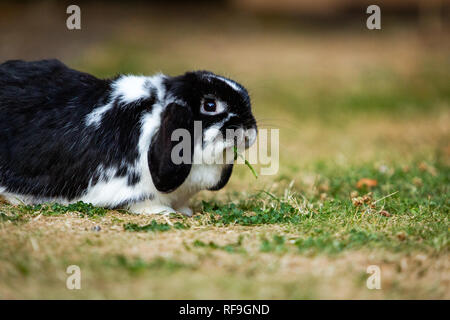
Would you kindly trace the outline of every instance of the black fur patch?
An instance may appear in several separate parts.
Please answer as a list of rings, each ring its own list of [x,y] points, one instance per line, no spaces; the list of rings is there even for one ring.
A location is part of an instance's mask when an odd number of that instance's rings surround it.
[[[158,191],[163,192],[169,192],[174,190],[184,182],[190,171],[192,164],[192,158],[194,146],[193,137],[194,139],[194,124],[190,108],[174,103],[170,103],[166,108],[162,115],[161,127],[152,142],[151,147],[148,153],[148,161],[153,182]],[[175,164],[172,162],[171,153],[174,146],[180,142],[171,140],[171,136],[173,131],[180,128],[187,129],[192,139],[190,144],[191,148],[191,152],[190,163]]]
[[[139,120],[143,112],[150,110],[155,101],[154,97],[129,108],[119,108],[115,106],[103,115],[102,125],[98,127],[85,125],[85,117],[96,108],[109,102],[111,91],[111,80],[102,80],[85,73],[70,69],[57,60],[44,60],[35,62],[11,61],[0,64],[0,186],[6,187],[8,192],[43,197],[63,197],[70,200],[80,196],[86,191],[91,177],[93,185],[99,178],[95,170],[101,164],[105,167],[115,167],[119,176],[130,175],[126,165],[134,162],[138,155],[137,145],[140,134]],[[132,173],[128,184],[136,184],[141,177]]]
[[[234,125],[242,127],[245,129],[256,127],[256,122],[251,111],[250,98],[246,89],[234,81],[227,79],[241,89],[239,93],[221,80],[216,78],[214,74],[208,71],[198,71],[194,72],[188,72],[181,76],[166,79],[167,90],[170,91],[170,94],[184,101],[190,106],[195,120],[201,121],[204,129],[218,122],[226,116],[226,114],[221,114],[213,116],[209,115],[200,114],[200,105],[202,98],[206,95],[213,95],[219,99],[226,102],[229,109],[226,113],[233,113],[237,115],[234,117]],[[228,129],[225,125],[222,129]]]

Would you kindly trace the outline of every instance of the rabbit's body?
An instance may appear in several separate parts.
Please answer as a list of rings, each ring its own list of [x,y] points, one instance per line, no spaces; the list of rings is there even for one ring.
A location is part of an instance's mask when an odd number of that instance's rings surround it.
[[[112,80],[103,80],[68,68],[58,60],[45,60],[35,62],[9,61],[0,65],[0,194],[12,203],[32,204],[53,201],[63,203],[82,201],[109,208],[124,207],[138,213],[172,212],[176,210],[190,215],[187,202],[192,195],[203,189],[219,189],[225,185],[231,173],[232,164],[187,164],[175,165],[168,160],[173,143],[169,139],[174,129],[181,127],[192,132],[192,122],[196,117],[205,118],[189,105],[202,98],[186,96],[196,91],[184,77],[171,78],[161,74],[150,77],[138,76],[120,76]],[[216,77],[224,83],[236,84],[227,79]],[[199,78],[212,77],[209,72]],[[252,129],[257,129],[253,119]]]

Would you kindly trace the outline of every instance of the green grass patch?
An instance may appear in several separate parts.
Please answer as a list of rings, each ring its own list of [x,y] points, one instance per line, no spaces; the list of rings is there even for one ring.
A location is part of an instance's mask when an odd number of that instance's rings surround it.
[[[16,213],[11,214],[7,214],[3,212],[0,212],[0,222],[5,222],[7,221],[15,223],[21,221],[21,215]]]
[[[287,249],[285,245],[286,241],[285,237],[281,235],[274,235],[271,240],[264,237],[263,238],[261,242],[260,251],[263,252],[285,252]]]
[[[118,268],[122,268],[133,274],[140,273],[151,270],[152,271],[160,271],[172,273],[182,269],[192,269],[193,266],[170,259],[159,257],[153,259],[149,261],[145,261],[145,260],[139,257],[127,257],[123,255],[118,255],[114,257],[106,260],[105,264],[110,267]]]
[[[65,206],[57,203],[20,206],[19,205],[19,210],[25,213],[34,215],[41,214],[47,216],[52,216],[65,214],[70,212],[77,213],[82,217],[92,217],[105,216],[107,212],[107,209],[99,207],[93,206],[92,204],[79,201],[79,202]]]
[[[216,250],[223,250],[229,253],[246,253],[245,249],[243,248],[242,247],[243,237],[241,234],[236,242],[224,245],[219,245],[212,241],[210,241],[206,243],[200,240],[196,240],[193,242],[193,246],[196,247],[204,248],[208,248]]]
[[[138,232],[163,232],[168,231],[172,229],[177,229],[181,230],[190,228],[189,227],[189,226],[180,222],[175,222],[172,226],[167,223],[158,223],[157,221],[153,220],[149,224],[145,225],[141,225],[134,223],[128,223],[124,225],[124,229],[127,231]]]
[[[324,253],[335,254],[343,251],[375,248],[406,252],[415,250],[435,252],[449,251],[449,207],[448,192],[450,172],[448,167],[438,162],[417,162],[407,166],[384,166],[380,168],[371,164],[365,164],[358,167],[339,167],[324,163],[320,164],[316,185],[302,192],[302,185],[295,191],[288,188],[273,193],[264,191],[232,203],[225,203],[214,201],[202,203],[202,210],[208,216],[207,223],[218,226],[242,225],[253,226],[275,224],[284,229],[292,241],[288,243],[284,234],[273,235],[272,239],[263,237],[260,247],[262,252],[281,252],[294,247],[298,253]],[[377,181],[377,186],[356,188],[360,178],[369,178]]]

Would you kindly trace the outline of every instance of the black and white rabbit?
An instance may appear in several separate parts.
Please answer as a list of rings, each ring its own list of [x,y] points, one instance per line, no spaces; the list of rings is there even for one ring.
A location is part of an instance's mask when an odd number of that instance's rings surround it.
[[[111,208],[126,208],[135,213],[168,213],[177,211],[189,215],[193,214],[187,203],[191,196],[201,190],[218,190],[225,186],[231,175],[233,163],[215,164],[184,162],[176,165],[171,158],[171,152],[177,142],[172,140],[171,135],[175,129],[182,128],[192,134],[192,158],[200,151],[212,146],[221,151],[232,148],[237,143],[248,147],[255,142],[257,133],[256,122],[252,114],[249,96],[245,88],[234,81],[207,71],[188,72],[182,76],[172,77],[161,74],[150,76],[121,75],[113,79],[104,80],[69,68],[57,60],[46,60],[31,62],[15,60],[0,64],[0,195],[12,203],[33,204],[47,202],[58,202],[64,204],[80,201]],[[224,133],[229,128],[242,128],[243,138],[231,141],[215,139],[218,133]],[[202,139],[194,139],[194,121],[202,121]]]

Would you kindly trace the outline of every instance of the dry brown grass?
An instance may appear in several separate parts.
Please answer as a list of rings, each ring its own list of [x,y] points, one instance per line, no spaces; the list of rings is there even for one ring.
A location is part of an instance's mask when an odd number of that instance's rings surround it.
[[[281,231],[282,226],[243,227],[239,226],[217,228],[198,224],[188,230],[138,234],[124,232],[121,223],[116,223],[117,219],[145,224],[152,218],[143,216],[130,216],[112,212],[105,217],[91,221],[74,215],[53,217],[39,216],[19,227],[13,224],[3,224],[0,232],[2,256],[10,254],[9,260],[0,260],[0,297],[5,298],[105,298],[210,298],[216,299],[243,298],[324,298],[328,299],[357,298],[449,298],[450,267],[447,255],[430,256],[424,253],[408,254],[373,251],[348,252],[338,256],[302,256],[294,252],[278,253],[260,253],[259,248],[261,234]],[[112,261],[115,255],[122,255],[128,258],[139,257],[147,262],[161,257],[169,261],[175,260],[188,266],[172,271],[164,268],[134,273],[125,268],[117,270],[100,261]],[[247,253],[243,254],[193,247],[193,240],[212,241],[220,245],[235,242],[239,236],[245,236],[242,247]],[[75,261],[82,262],[82,288],[79,292],[67,290],[65,286],[66,275],[64,271],[68,264]],[[369,265],[379,265],[382,271],[382,290],[368,290],[365,285],[366,270]],[[28,263],[30,275],[26,276],[17,271],[17,263]],[[93,226],[101,226],[101,232],[92,231]],[[165,222],[167,218],[157,217],[158,221]]]

